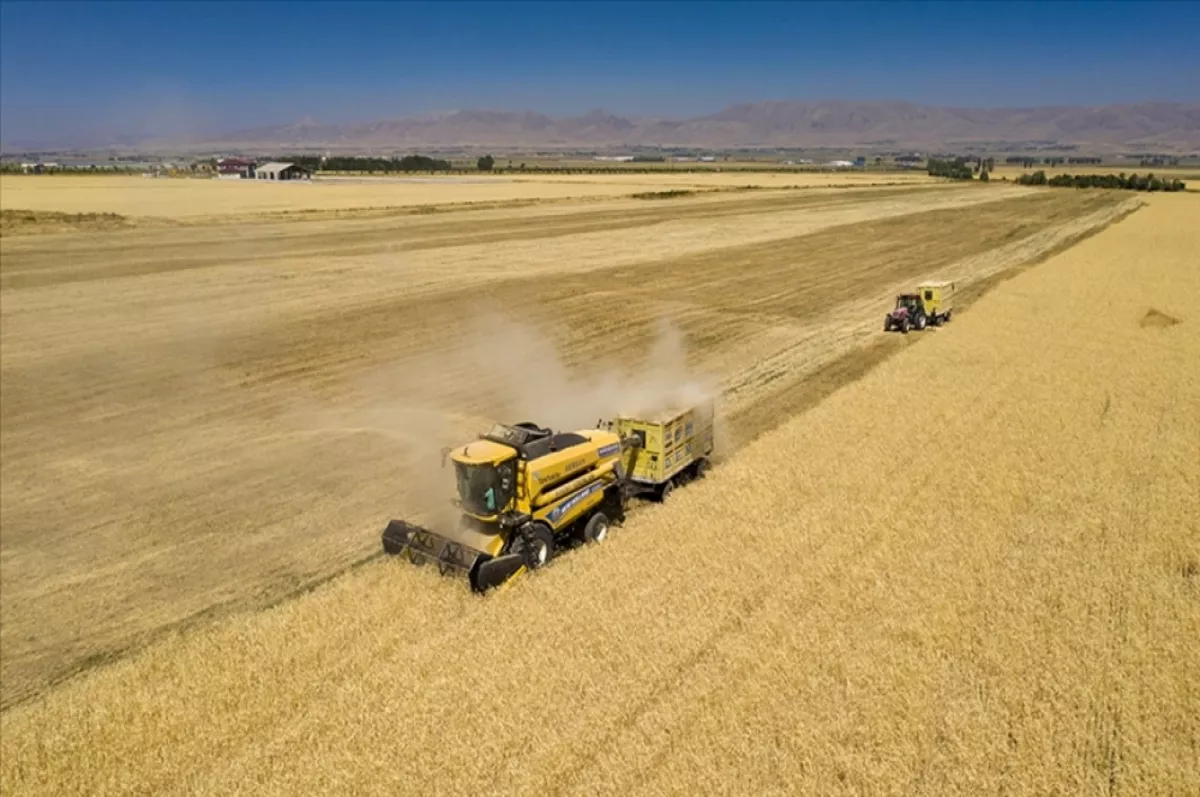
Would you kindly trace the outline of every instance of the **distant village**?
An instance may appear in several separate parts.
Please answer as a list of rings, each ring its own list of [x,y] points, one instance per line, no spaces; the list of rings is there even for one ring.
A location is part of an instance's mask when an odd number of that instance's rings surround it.
[[[80,153],[43,153],[61,157],[55,160],[19,160],[11,154],[0,159],[0,172],[29,174],[82,173],[109,173],[140,174],[144,177],[183,177],[267,181],[311,181],[317,172],[377,173],[490,171],[503,172],[601,172],[617,170],[668,168],[679,163],[681,170],[721,170],[723,163],[742,170],[920,170],[937,160],[958,160],[979,165],[986,159],[981,154],[942,154],[910,151],[839,157],[836,150],[817,158],[818,153],[774,151],[707,154],[671,152],[631,154],[600,154],[593,152],[530,153],[538,162],[515,164],[512,157],[505,168],[492,156],[461,158],[456,162],[416,155],[388,158],[376,156],[294,155],[286,159],[261,161],[243,156],[190,158],[138,155],[109,156],[106,161]],[[1153,154],[1123,154],[1108,158],[1062,155],[1017,155],[1003,158],[1005,164],[1024,167],[1111,164],[1118,167],[1169,167],[1182,165],[1180,156]]]
[[[143,177],[180,176],[206,176],[218,179],[244,179],[270,181],[311,180],[312,170],[296,163],[283,161],[271,161],[260,163],[254,160],[230,157],[184,163],[167,160],[155,163],[140,164],[132,163],[65,163],[54,161],[20,162],[19,171],[25,174],[43,174],[67,171],[120,172],[140,171]],[[9,166],[8,171],[17,171]]]
[[[163,160],[156,162],[120,158],[107,163],[50,161],[27,161],[19,163],[19,172],[26,174],[41,174],[67,172],[110,172],[139,173],[144,177],[208,177],[225,180],[289,181],[312,179],[315,171],[323,167],[325,160],[305,156],[300,164],[290,160],[261,162],[245,157],[221,157],[189,161]],[[722,162],[757,163],[763,168],[798,167],[812,169],[866,169],[869,160],[863,155],[852,159],[817,160],[813,158],[730,155],[592,155],[584,156],[602,168],[605,163],[617,168],[678,164],[713,165],[719,170]],[[922,169],[927,157],[920,153],[912,153],[884,158],[874,157],[875,167]],[[432,170],[456,170],[448,161],[429,161],[440,164]],[[18,163],[10,161],[3,164],[5,172],[18,172]],[[555,160],[578,163],[580,156],[560,155]],[[543,162],[531,170],[555,169],[554,165]],[[334,160],[359,160],[354,158]]]

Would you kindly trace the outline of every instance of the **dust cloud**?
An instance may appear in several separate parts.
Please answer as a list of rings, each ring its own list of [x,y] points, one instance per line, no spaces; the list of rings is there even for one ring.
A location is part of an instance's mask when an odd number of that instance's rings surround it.
[[[675,324],[660,318],[649,353],[639,362],[625,362],[620,366],[570,366],[548,335],[531,326],[496,317],[486,317],[475,324],[465,346],[455,356],[462,359],[473,379],[488,386],[492,405],[483,409],[498,420],[530,421],[559,430],[594,427],[598,420],[610,420],[619,414],[650,415],[715,398],[719,390],[716,383],[687,372],[685,337]]]
[[[591,428],[620,414],[649,415],[718,398],[718,382],[688,372],[685,336],[672,322],[660,319],[647,354],[638,361],[609,365],[574,366],[550,334],[534,326],[496,315],[479,316],[439,351],[373,369],[352,383],[353,400],[337,408],[308,406],[302,416],[307,435],[374,435],[376,451],[385,451],[397,484],[405,485],[404,512],[431,525],[452,525],[455,516],[451,506],[453,482],[442,469],[442,450],[476,438],[493,424],[529,421],[560,431]],[[717,439],[721,441],[720,405],[717,401]]]

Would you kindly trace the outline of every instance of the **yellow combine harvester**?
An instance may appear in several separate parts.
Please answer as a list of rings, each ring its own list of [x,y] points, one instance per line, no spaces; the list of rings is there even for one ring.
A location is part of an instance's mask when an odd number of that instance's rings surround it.
[[[406,557],[416,564],[435,562],[443,574],[464,574],[475,591],[483,592],[527,571],[545,566],[559,550],[574,544],[603,542],[611,524],[623,521],[629,497],[648,492],[664,500],[673,485],[704,474],[713,448],[713,408],[710,404],[648,419],[621,417],[601,428],[559,433],[528,423],[496,426],[476,440],[445,452],[453,465],[458,489],[455,504],[461,511],[459,526],[441,533],[400,520],[392,520],[382,534],[384,552]]]

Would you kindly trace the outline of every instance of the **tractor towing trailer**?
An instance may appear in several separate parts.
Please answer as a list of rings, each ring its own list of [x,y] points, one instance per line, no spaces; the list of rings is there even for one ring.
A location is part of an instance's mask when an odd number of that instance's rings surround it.
[[[924,330],[927,325],[940,326],[951,321],[955,288],[955,282],[946,281],[921,284],[915,293],[905,293],[897,296],[895,308],[885,316],[884,331],[897,330],[905,334],[911,329]]]

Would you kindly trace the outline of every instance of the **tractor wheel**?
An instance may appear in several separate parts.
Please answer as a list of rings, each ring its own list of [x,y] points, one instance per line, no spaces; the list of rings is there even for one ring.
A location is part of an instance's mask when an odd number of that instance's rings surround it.
[[[891,321],[890,317],[885,317],[885,321],[883,331],[887,332],[891,330]]]
[[[607,537],[609,530],[609,521],[606,515],[602,512],[598,512],[589,519],[584,529],[583,535],[585,542],[595,544],[602,543]]]
[[[926,317],[923,313],[919,313],[916,318],[916,327],[918,331],[925,330],[927,321]]]
[[[540,523],[533,523],[528,528],[518,532],[519,536],[513,543],[513,552],[521,555],[527,568],[532,571],[545,566],[553,558],[555,549],[553,534],[549,528]]]
[[[901,320],[900,329],[901,333],[906,335],[909,331],[909,323],[907,319]]]

